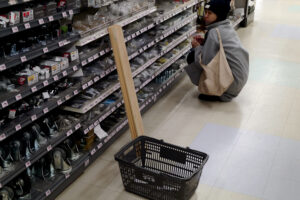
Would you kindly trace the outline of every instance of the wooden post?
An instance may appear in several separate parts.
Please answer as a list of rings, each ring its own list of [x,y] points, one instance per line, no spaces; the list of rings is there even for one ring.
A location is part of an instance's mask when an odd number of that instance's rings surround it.
[[[139,136],[144,134],[144,129],[140,111],[136,94],[132,75],[130,65],[124,37],[122,28],[118,25],[114,25],[110,27],[109,26],[108,30],[112,47],[118,74],[121,88],[123,96],[126,112],[131,133],[131,138],[134,139]]]

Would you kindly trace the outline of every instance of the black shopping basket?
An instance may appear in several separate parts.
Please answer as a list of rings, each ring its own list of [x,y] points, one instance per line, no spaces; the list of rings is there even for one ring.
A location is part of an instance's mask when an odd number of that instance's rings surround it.
[[[187,200],[192,196],[198,185],[203,166],[204,166],[208,159],[208,155],[204,153],[187,148],[183,148],[163,142],[163,141],[144,136],[140,136],[122,148],[115,156],[115,160],[117,160],[119,164],[122,179],[125,189],[130,192],[143,196],[150,199],[159,200]]]

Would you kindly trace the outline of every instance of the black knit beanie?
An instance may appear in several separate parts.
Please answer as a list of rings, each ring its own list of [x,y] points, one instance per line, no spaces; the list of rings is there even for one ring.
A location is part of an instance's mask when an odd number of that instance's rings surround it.
[[[217,21],[222,21],[226,19],[230,10],[230,0],[210,0],[210,2],[209,2],[205,5],[205,9],[211,10],[211,11],[217,15]]]

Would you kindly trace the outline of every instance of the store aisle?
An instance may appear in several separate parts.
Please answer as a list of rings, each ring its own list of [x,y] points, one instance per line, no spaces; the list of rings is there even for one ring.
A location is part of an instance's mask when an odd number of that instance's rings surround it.
[[[296,0],[257,0],[255,22],[246,28],[239,29],[238,32],[244,45],[249,51],[251,58],[249,81],[239,97],[228,103],[212,103],[202,102],[197,99],[197,91],[186,77],[170,92],[143,116],[146,134],[150,136],[163,139],[168,142],[184,146],[189,146],[210,153],[210,159],[205,168],[196,193],[191,199],[196,200],[280,200],[284,199],[293,200],[299,199],[300,193],[299,187],[300,183],[299,171],[300,167],[300,125],[299,121],[300,113],[300,2]],[[126,132],[96,161],[89,168],[82,176],[60,195],[58,199],[87,199],[124,200],[143,199],[124,191],[120,177],[118,165],[114,160],[113,155],[126,143],[130,140],[129,132]]]

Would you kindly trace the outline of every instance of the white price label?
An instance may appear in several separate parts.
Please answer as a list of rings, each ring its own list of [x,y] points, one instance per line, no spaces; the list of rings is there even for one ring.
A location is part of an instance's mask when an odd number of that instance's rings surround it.
[[[46,53],[50,52],[49,51],[48,47],[44,47],[46,48],[43,48],[43,52]]]
[[[65,19],[67,17],[67,13],[66,12],[62,12],[62,15]]]
[[[100,148],[104,145],[101,143],[97,145],[97,148],[100,149],[102,149]]]
[[[45,194],[47,197],[51,194],[51,190],[50,189],[46,191]]]
[[[85,84],[82,86],[83,90],[85,90],[88,86],[89,85]]]
[[[94,126],[97,126],[99,123],[98,119],[95,123],[94,121]]]
[[[57,102],[57,105],[61,105],[62,104],[62,100],[60,98]]]
[[[54,21],[54,17],[53,16],[49,16],[48,18],[50,22]]]
[[[39,19],[38,21],[40,25],[45,23],[44,20],[45,19]]]
[[[34,121],[38,118],[37,117],[36,115],[32,115],[31,118],[32,121]]]
[[[3,141],[6,137],[6,135],[4,133],[0,135],[0,141]]]
[[[27,57],[25,56],[23,56],[19,59],[21,59],[21,62],[26,62],[27,61]]]
[[[17,26],[13,27],[12,28],[12,32],[14,33],[19,32],[19,30]]]
[[[94,149],[91,151],[91,155],[94,155],[96,153],[96,149]]]
[[[94,82],[96,82],[101,78],[97,76],[94,78]]]
[[[91,80],[88,82],[88,86],[91,86],[93,84],[93,80]]]
[[[52,150],[52,145],[49,145],[47,148],[47,150],[48,152]]]
[[[79,122],[75,127],[76,131],[77,130],[81,127],[81,124]]]
[[[6,65],[5,64],[1,64],[0,67],[0,71],[2,71],[6,69]]]
[[[71,99],[70,98],[70,95],[66,95],[65,98],[67,100]]]
[[[74,13],[73,10],[70,10],[69,13],[71,15],[75,14]]]
[[[78,90],[75,90],[74,93],[74,95],[77,95],[78,94]]]
[[[19,124],[15,126],[15,130],[17,131],[21,129],[22,128],[20,124]]]
[[[61,41],[58,43],[59,47],[61,47],[66,43],[63,41]]]
[[[29,161],[28,160],[25,164],[26,169],[27,168],[31,166],[31,162]]]
[[[105,51],[103,49],[100,53],[101,56],[105,54]]]
[[[9,102],[5,101],[1,103],[3,109],[4,108],[8,106],[8,103]]]
[[[15,97],[17,101],[21,99],[22,99],[22,95],[20,94],[16,95]]]
[[[83,65],[81,66],[85,66],[87,63],[87,62],[85,59],[84,62],[83,60],[81,64]]]
[[[37,87],[35,86],[31,88],[32,93],[33,92],[36,92],[37,91]]]
[[[77,71],[78,69],[79,68],[75,65],[74,67],[73,65],[73,71]]]
[[[58,81],[59,78],[58,75],[56,75],[53,77],[54,81]]]
[[[70,174],[68,172],[66,175],[65,173],[65,177],[67,180],[70,176]]]
[[[93,56],[88,58],[88,62],[92,62],[94,60]]]
[[[49,84],[48,80],[45,80],[43,83],[44,86],[48,86]]]
[[[93,58],[94,60],[98,58],[99,58],[99,54],[98,53],[94,55]]]
[[[85,161],[85,168],[89,163],[89,159]]]
[[[94,126],[93,124],[89,126],[89,130],[91,130],[95,127]]]
[[[62,75],[63,73],[63,76],[67,76],[68,75],[67,71],[63,71]]]
[[[84,130],[84,134],[86,134],[90,131],[89,130],[88,128]]]
[[[72,129],[67,132],[67,136],[69,136],[73,133]]]
[[[24,25],[25,29],[30,29],[31,27],[30,23],[25,23]]]
[[[43,113],[45,114],[49,112],[49,111],[48,107],[47,107],[43,109]]]

